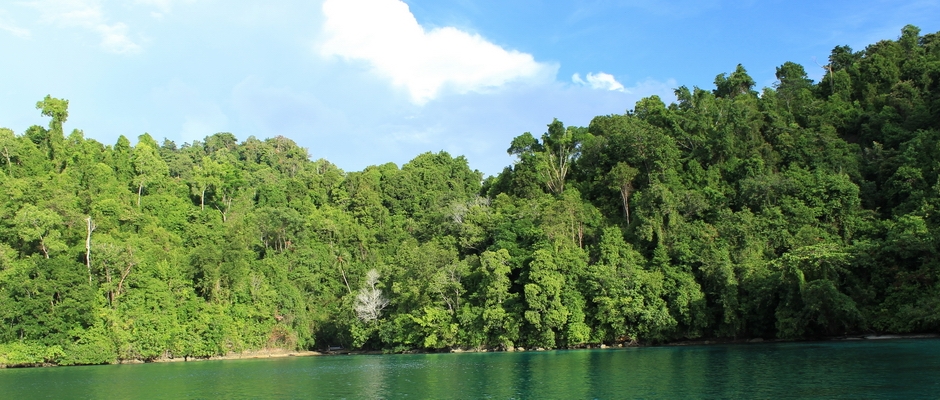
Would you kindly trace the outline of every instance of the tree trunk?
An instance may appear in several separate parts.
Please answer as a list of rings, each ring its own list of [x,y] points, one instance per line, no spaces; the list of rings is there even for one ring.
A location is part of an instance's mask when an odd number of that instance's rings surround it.
[[[625,213],[626,221],[629,226],[630,223],[629,198],[631,194],[631,189],[628,185],[621,188],[621,192]]]
[[[350,294],[352,293],[344,270],[341,264],[341,260],[339,264],[339,266],[343,279],[349,293]]]
[[[222,217],[223,223],[227,222],[227,213],[229,212],[233,200],[229,197],[223,194],[222,201],[223,206],[224,204],[224,209],[220,208],[221,207],[215,206],[220,213]]]
[[[584,228],[583,223],[579,221],[578,226],[578,242],[579,248],[583,249]]]
[[[50,258],[49,255],[48,249],[45,244],[44,241],[44,237],[42,236],[40,236],[40,241],[41,249],[44,254],[45,258],[48,259]]]
[[[89,283],[92,283],[91,258],[90,259],[91,247],[91,234],[96,228],[94,225],[90,216],[89,215],[86,219],[87,228],[86,241],[85,245],[86,249],[86,256],[85,256],[88,275]]]
[[[126,270],[122,271],[121,277],[118,284],[117,291],[117,295],[118,295],[122,294],[123,290],[123,285],[132,268],[134,264],[133,263],[129,263],[125,269]]]
[[[8,169],[8,173],[12,178],[12,171],[11,158],[9,150],[5,146],[3,149],[3,154],[6,160],[7,165]]]
[[[111,274],[111,270],[105,263],[105,276],[108,289],[108,304],[113,308],[114,295],[114,291],[111,285],[112,281]]]

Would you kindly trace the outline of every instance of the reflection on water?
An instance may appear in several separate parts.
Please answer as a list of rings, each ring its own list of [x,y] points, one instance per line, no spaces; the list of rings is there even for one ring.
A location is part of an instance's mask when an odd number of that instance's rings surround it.
[[[370,356],[340,356],[131,365],[0,370],[0,392],[4,398],[375,398],[746,398],[933,398],[940,394],[940,340],[895,340],[887,341],[694,346],[512,353],[478,353]]]

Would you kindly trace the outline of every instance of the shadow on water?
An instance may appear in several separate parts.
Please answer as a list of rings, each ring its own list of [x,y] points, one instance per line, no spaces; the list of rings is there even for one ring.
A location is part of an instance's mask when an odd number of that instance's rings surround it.
[[[777,343],[503,353],[487,353],[341,356],[239,360],[157,364],[0,370],[0,384],[4,398],[501,398],[872,398],[935,398],[940,391],[940,339],[853,342]]]

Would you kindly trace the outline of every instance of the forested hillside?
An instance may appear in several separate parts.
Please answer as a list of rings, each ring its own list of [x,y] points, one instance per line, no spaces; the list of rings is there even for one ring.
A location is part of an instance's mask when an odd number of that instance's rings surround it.
[[[506,144],[518,160],[497,176],[485,178],[463,159],[443,152],[422,154],[400,167],[391,163],[346,173],[326,160],[310,161],[310,153],[285,137],[262,140],[219,133],[182,145],[141,134],[134,145],[124,136],[111,146],[86,138],[82,131],[64,132],[69,101],[48,96],[35,106],[50,122],[19,133],[0,128],[0,365],[109,363],[121,360],[212,356],[262,348],[317,349],[335,346],[393,351],[454,348],[569,347],[630,342],[650,343],[699,338],[809,338],[868,332],[939,332],[940,321],[940,36],[907,26],[898,40],[878,42],[859,52],[841,45],[833,50],[821,82],[810,81],[803,66],[788,62],[777,68],[777,84],[759,90],[743,66],[716,77],[714,89],[678,87],[676,104],[665,104],[656,96],[641,100],[625,115],[598,116],[586,127],[566,127],[556,119],[539,135],[524,133]]]

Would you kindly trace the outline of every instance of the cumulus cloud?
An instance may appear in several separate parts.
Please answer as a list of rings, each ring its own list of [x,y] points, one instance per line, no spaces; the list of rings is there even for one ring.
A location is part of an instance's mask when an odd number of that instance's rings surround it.
[[[374,72],[390,79],[395,85],[406,88],[415,104],[423,104],[436,97],[444,90],[451,90],[458,93],[477,92],[499,87],[514,81],[552,81],[558,66],[536,62],[532,55],[500,47],[475,34],[471,34],[452,27],[446,27],[427,30],[420,26],[407,5],[400,0],[327,0],[322,7],[326,18],[323,30],[325,40],[319,45],[320,55],[367,62]]]
[[[120,22],[112,23],[108,21],[103,12],[100,2],[95,0],[39,0],[28,3],[41,13],[41,19],[45,22],[51,23],[66,27],[77,27],[86,29],[96,33],[101,37],[100,45],[104,50],[115,53],[135,53],[140,51],[141,47],[128,37],[128,28],[126,24]]]
[[[599,72],[597,73],[588,73],[584,79],[581,78],[580,74],[576,73],[572,75],[572,81],[578,85],[590,87],[594,89],[598,89],[623,92],[627,89],[611,75],[603,72]]]

